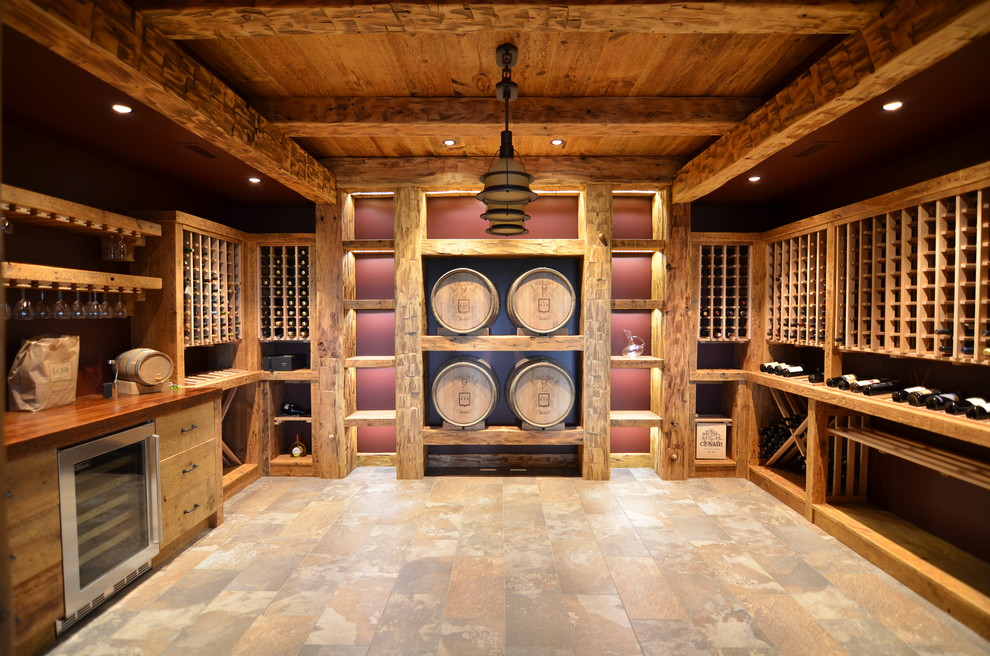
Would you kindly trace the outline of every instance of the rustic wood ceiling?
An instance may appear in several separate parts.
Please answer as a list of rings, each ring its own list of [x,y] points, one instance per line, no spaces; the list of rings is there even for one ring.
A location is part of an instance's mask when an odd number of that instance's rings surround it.
[[[990,0],[760,0],[635,3],[622,0],[572,0],[565,4],[523,2],[318,2],[314,0],[6,0],[3,22],[155,109],[182,127],[315,202],[333,202],[337,186],[367,185],[383,179],[441,186],[473,182],[497,148],[502,115],[492,89],[501,74],[493,58],[496,46],[506,41],[518,45],[521,63],[512,73],[523,97],[512,106],[516,150],[539,170],[565,169],[574,181],[673,182],[674,200],[686,202],[711,193],[789,146],[990,32]]]

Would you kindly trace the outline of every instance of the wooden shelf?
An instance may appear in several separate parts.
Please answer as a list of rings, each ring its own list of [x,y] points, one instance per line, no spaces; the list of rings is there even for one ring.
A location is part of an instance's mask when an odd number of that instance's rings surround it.
[[[298,422],[307,423],[311,424],[314,419],[310,416],[273,416],[272,419],[273,423],[277,425],[280,424]]]
[[[467,256],[490,257],[528,257],[569,256],[576,257],[585,255],[585,241],[579,239],[428,239],[422,242],[421,249],[422,256]]]
[[[770,284],[766,326],[770,332],[768,342],[806,346],[823,346],[826,333],[826,273],[827,247],[826,230],[820,230],[768,243],[768,280]]]
[[[815,385],[806,382],[759,372],[748,372],[750,381],[779,390],[878,417],[905,424],[985,447],[990,447],[990,423],[930,410],[893,402],[888,398],[868,397],[863,395],[829,388],[821,384]]]
[[[647,410],[610,410],[610,425],[614,427],[660,427],[663,423],[663,419],[657,414]]]
[[[698,342],[747,342],[749,337],[749,321],[746,315],[750,297],[749,288],[749,268],[750,246],[743,244],[701,243],[698,247],[700,251],[697,284],[697,296],[700,316],[698,320]]]
[[[395,310],[395,299],[348,299],[343,301],[345,310]]]
[[[61,290],[83,290],[133,294],[141,294],[145,290],[153,290],[162,289],[162,282],[160,278],[122,274],[118,274],[12,262],[3,262],[1,272],[7,287],[21,288],[42,287]]]
[[[435,428],[424,428],[423,433],[423,445],[581,445],[584,440],[584,429],[579,427],[556,431],[524,430],[517,427],[494,426],[481,430],[459,430]]]
[[[390,368],[395,367],[395,355],[389,356],[354,356],[345,359],[345,367],[358,368]]]
[[[224,390],[259,381],[264,380],[268,372],[229,369],[201,373],[185,377],[184,387],[197,388],[211,388]]]
[[[269,470],[271,475],[276,476],[314,476],[315,467],[312,455],[308,455],[300,457],[293,457],[287,454],[283,454],[272,458],[269,464]]]
[[[359,254],[364,253],[376,253],[387,254],[394,253],[394,240],[390,239],[370,239],[358,240],[343,240],[343,247],[345,251]]]
[[[258,333],[262,341],[285,341],[308,340],[310,336],[309,298],[311,245],[307,243],[299,245],[263,245],[258,248],[259,291],[261,304],[259,308],[259,324]]]
[[[359,410],[347,415],[344,419],[344,427],[373,426],[391,426],[395,425],[396,417],[396,410],[392,409],[390,410]]]
[[[310,382],[318,379],[318,371],[311,369],[299,369],[290,371],[268,371],[264,372],[265,379],[272,381],[305,382]]]
[[[580,351],[584,349],[584,339],[583,335],[563,336],[528,336],[506,335],[467,337],[444,336],[434,335],[422,335],[421,340],[421,346],[424,351]]]
[[[667,308],[665,299],[611,299],[611,310],[642,311],[651,311],[656,310],[663,311]]]
[[[666,247],[666,240],[660,239],[613,239],[611,243],[611,249],[613,253],[646,253],[663,252]]]
[[[224,499],[228,499],[255,480],[260,477],[260,469],[258,465],[253,463],[249,463],[236,466],[224,472],[223,477],[223,495]]]
[[[864,505],[813,505],[813,517],[815,523],[872,562],[893,575],[916,592],[969,626],[985,638],[990,639],[990,565],[887,511]]]
[[[805,515],[806,500],[805,483],[799,475],[758,465],[750,465],[749,472],[749,478],[752,482],[783,502],[801,515]]]
[[[662,358],[651,356],[639,356],[632,358],[619,355],[619,356],[614,355],[610,357],[611,368],[616,369],[658,369],[663,370],[664,366],[664,362]]]
[[[727,369],[699,369],[691,372],[689,378],[689,382],[693,383],[716,382],[741,381],[745,381],[749,380],[749,373],[743,370]]]
[[[27,223],[31,223],[99,236],[123,235],[132,246],[144,246],[146,236],[161,237],[162,229],[160,225],[66,201],[9,185],[3,185],[0,194],[0,205],[8,219]]]

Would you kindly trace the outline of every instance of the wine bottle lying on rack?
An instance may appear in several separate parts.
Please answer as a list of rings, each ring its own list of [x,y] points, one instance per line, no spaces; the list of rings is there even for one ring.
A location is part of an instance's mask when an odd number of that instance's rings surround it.
[[[855,381],[851,381],[847,388],[840,386],[840,389],[847,389],[850,391],[858,393],[862,391],[864,387],[878,383],[885,382],[890,379],[871,378],[873,379],[858,379]]]
[[[820,372],[813,372],[808,375],[808,382],[812,384],[819,384],[825,381],[824,373]]]
[[[771,373],[774,368],[784,363],[778,362],[766,362],[768,363],[763,363],[759,365],[760,372]]]
[[[934,388],[930,388],[926,391],[921,391],[910,394],[907,400],[908,404],[916,407],[921,406],[926,406],[928,399],[942,393],[940,390]]]
[[[874,396],[893,393],[895,391],[903,390],[904,385],[900,381],[894,380],[888,380],[861,387],[858,391],[867,396]]]
[[[951,403],[946,404],[945,410],[948,414],[955,415],[959,415],[966,414],[971,407],[978,406],[984,406],[988,403],[983,397],[968,397],[966,398],[961,398]]]
[[[946,405],[959,399],[964,398],[967,396],[964,392],[952,392],[948,393],[933,394],[926,400],[925,405],[928,409],[940,411],[945,409]]]
[[[966,411],[966,416],[971,419],[984,420],[990,419],[990,403],[986,403],[982,404],[975,404]]]
[[[784,377],[790,377],[807,376],[812,373],[812,369],[803,365],[786,365],[777,369],[778,371],[777,375]]]
[[[904,403],[908,402],[912,394],[918,393],[929,394],[933,391],[923,386],[914,386],[912,387],[908,387],[901,390],[895,391],[892,394],[892,401],[900,403]]]
[[[848,384],[857,381],[857,376],[853,374],[846,374],[840,376],[827,379],[825,382],[828,387],[844,389],[848,389]],[[845,387],[841,387],[844,382],[847,386]]]

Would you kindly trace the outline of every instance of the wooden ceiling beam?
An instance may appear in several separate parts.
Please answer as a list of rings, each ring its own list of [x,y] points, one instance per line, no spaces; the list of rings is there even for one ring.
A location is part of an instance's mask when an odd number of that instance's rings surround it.
[[[334,203],[336,198],[336,183],[331,173],[209,71],[186,54],[180,47],[144,21],[142,17],[121,0],[89,0],[84,3],[67,0],[4,0],[2,22],[137,100],[155,109],[179,125],[316,203]]]
[[[331,138],[336,137],[483,137],[495,135],[504,122],[504,105],[494,98],[353,97],[349,98],[290,98],[259,100],[254,106],[277,126],[293,137]],[[519,136],[552,136],[573,137],[615,135],[630,136],[708,136],[725,134],[760,104],[756,98],[665,98],[651,97],[543,98],[521,97],[510,106],[512,132]]]
[[[331,4],[317,0],[257,0],[238,4],[227,0],[139,0],[134,3],[143,16],[172,39],[206,39],[286,35],[439,32],[471,32],[497,30],[619,32],[682,34],[716,34],[739,33],[762,34],[849,34],[865,26],[887,3],[883,0],[818,1],[814,0],[736,0],[729,2],[711,0],[650,2],[572,0],[566,3],[512,2],[490,2],[470,4],[453,0],[426,3],[361,1]]]
[[[480,176],[487,171],[492,162],[492,158],[464,157],[412,157],[408,158],[325,158],[320,161],[335,173],[340,188],[363,191],[377,191],[409,186],[421,187],[428,190],[443,190],[456,189],[481,191]],[[684,159],[663,157],[533,157],[521,160],[527,171],[536,178],[532,186],[536,189],[573,189],[594,183],[613,183],[618,189],[651,188],[669,183]]]
[[[678,174],[672,187],[673,201],[677,203],[691,202],[717,189],[737,176],[744,174],[793,143],[862,104],[881,95],[990,31],[990,0],[894,0],[884,12],[860,31],[847,37],[796,79],[738,125],[690,161]]]

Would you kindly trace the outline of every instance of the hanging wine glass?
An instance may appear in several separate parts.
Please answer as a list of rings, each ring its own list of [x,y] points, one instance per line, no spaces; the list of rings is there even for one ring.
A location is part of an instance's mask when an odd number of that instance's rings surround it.
[[[101,295],[101,301],[98,307],[98,314],[99,318],[106,319],[112,317],[112,312],[111,307],[107,299],[106,292]]]
[[[76,289],[76,297],[69,307],[69,318],[78,319],[85,318],[86,314],[85,310],[80,298],[80,293],[78,289]]]
[[[62,290],[58,288],[57,295],[57,299],[52,306],[52,316],[56,319],[70,319],[70,311],[68,306],[62,298]]]
[[[35,312],[30,302],[26,298],[26,291],[23,287],[21,290],[21,299],[14,305],[14,318],[20,320],[27,320],[34,319],[35,315]]]
[[[83,309],[86,317],[88,318],[95,319],[100,317],[99,303],[96,300],[94,291],[89,291],[89,301],[85,304]]]
[[[116,318],[128,318],[128,313],[126,305],[123,300],[123,293],[118,294],[118,299],[113,308],[113,316]]]
[[[36,303],[35,308],[36,317],[39,319],[48,319],[52,317],[52,309],[45,301],[45,295],[44,288],[40,290],[40,300]]]
[[[0,303],[0,319],[7,320],[12,319],[12,313],[10,305],[5,301],[2,303]]]

